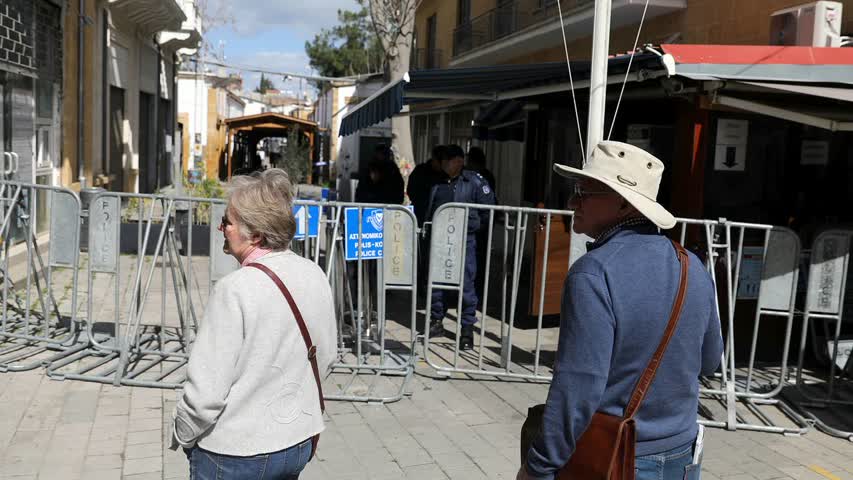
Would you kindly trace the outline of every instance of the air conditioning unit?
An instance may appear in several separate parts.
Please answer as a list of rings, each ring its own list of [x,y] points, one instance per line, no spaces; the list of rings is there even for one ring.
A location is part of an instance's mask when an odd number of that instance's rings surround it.
[[[819,1],[774,12],[771,16],[771,32],[770,45],[789,45],[823,47],[837,47],[841,46],[842,37],[840,31],[842,16],[842,3],[833,1]]]

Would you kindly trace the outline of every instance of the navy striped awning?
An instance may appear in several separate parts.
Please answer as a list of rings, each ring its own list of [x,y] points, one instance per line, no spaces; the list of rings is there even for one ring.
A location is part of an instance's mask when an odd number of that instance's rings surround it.
[[[401,112],[404,106],[418,102],[442,100],[501,101],[569,90],[569,72],[565,62],[425,70],[409,72],[401,79],[384,87],[352,109],[343,119],[340,131],[341,136],[350,135],[361,129],[375,125]],[[631,67],[631,72],[639,75],[637,79],[647,78],[643,72],[655,72],[667,74],[662,55],[654,53],[640,53],[635,55]],[[572,61],[572,77],[576,88],[587,88],[589,84],[590,62]],[[624,75],[629,62],[629,55],[611,57],[608,69],[610,75]]]

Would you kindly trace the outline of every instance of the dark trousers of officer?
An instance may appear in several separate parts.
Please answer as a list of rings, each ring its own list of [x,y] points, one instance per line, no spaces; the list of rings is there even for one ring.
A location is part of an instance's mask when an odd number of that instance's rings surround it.
[[[468,233],[466,242],[465,265],[464,270],[462,308],[461,318],[463,326],[473,326],[476,322],[476,311],[478,300],[475,286],[477,271],[477,248],[476,235],[473,233]],[[431,319],[436,320],[440,320],[444,318],[447,311],[446,298],[450,292],[445,290],[433,289],[431,300]]]

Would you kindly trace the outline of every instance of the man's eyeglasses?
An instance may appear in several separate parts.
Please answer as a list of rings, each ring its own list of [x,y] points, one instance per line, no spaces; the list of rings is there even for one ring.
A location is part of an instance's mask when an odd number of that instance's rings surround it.
[[[579,200],[583,200],[585,197],[597,195],[605,195],[615,193],[613,190],[585,190],[578,184],[574,184],[573,197]]]

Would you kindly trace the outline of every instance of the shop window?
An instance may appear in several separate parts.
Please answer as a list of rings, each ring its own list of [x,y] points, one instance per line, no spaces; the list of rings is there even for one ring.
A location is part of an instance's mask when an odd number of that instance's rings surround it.
[[[53,167],[52,130],[50,126],[42,126],[38,128],[36,137],[37,145],[36,154],[37,164],[37,168],[41,169]]]

